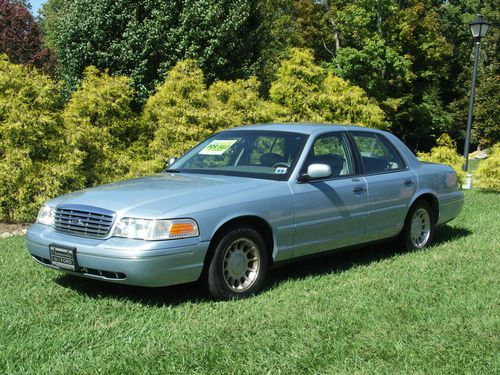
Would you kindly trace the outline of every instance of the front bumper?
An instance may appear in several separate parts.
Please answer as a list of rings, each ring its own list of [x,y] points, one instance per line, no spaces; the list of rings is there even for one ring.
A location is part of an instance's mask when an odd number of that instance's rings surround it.
[[[147,241],[122,238],[94,239],[73,236],[57,232],[45,225],[35,224],[26,233],[26,245],[29,252],[36,261],[50,268],[59,269],[71,274],[101,280],[124,284],[151,287],[156,287],[172,285],[195,281],[200,277],[209,242],[200,242],[199,237],[183,239],[160,241]],[[79,267],[77,272],[70,271],[56,267],[50,263],[49,245],[56,245],[67,247],[76,248],[76,259]]]

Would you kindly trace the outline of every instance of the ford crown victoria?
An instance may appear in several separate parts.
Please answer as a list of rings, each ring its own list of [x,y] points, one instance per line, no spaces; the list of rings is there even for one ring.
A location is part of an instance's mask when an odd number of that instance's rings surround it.
[[[456,217],[463,206],[463,193],[457,190],[456,173],[448,166],[420,162],[400,140],[390,133],[361,127],[318,124],[267,124],[240,127],[215,134],[179,158],[162,174],[118,182],[71,193],[48,201],[40,209],[37,220],[26,235],[27,247],[34,260],[45,266],[75,275],[117,283],[153,287],[165,286],[200,280],[214,298],[224,299],[247,297],[262,288],[269,266],[310,255],[394,237],[399,238],[402,248],[419,249],[431,244],[435,227]]]

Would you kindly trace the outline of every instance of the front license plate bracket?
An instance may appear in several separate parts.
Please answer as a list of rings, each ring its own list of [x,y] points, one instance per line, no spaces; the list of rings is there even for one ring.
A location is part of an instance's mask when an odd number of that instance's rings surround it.
[[[77,271],[78,267],[76,259],[76,248],[67,247],[54,244],[49,245],[49,249],[51,264],[59,268],[68,270],[73,271]]]

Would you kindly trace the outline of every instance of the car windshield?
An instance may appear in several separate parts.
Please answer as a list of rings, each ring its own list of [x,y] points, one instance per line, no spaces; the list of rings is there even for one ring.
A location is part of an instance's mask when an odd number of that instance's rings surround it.
[[[185,154],[170,167],[169,171],[196,173],[221,174],[281,180],[287,179],[299,157],[308,135],[290,132],[272,131],[238,130],[221,132],[209,138]]]

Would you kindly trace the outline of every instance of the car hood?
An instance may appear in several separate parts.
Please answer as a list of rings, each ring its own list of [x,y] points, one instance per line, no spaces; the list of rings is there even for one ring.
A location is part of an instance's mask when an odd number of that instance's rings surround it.
[[[71,193],[52,200],[48,203],[54,206],[60,204],[73,204],[93,206],[117,212],[118,216],[131,215],[142,217],[156,217],[178,208],[212,200],[222,197],[271,184],[270,180],[230,176],[198,175],[190,174],[164,173],[164,174],[134,179],[108,184]]]

